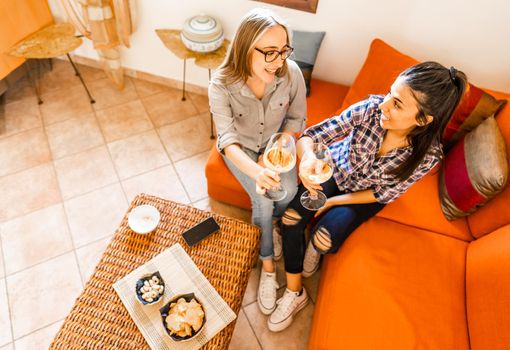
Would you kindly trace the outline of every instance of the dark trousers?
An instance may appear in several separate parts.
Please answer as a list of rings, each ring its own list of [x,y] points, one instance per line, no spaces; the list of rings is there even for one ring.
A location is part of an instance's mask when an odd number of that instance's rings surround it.
[[[375,202],[366,204],[357,204],[336,206],[328,210],[319,220],[311,231],[311,239],[313,243],[313,236],[319,229],[327,231],[331,240],[331,248],[327,251],[316,250],[322,254],[335,253],[348,236],[359,226],[365,221],[372,217],[384,207],[384,204]],[[301,273],[303,270],[303,263],[306,246],[305,239],[305,229],[307,225],[312,219],[316,212],[308,210],[301,205],[300,199],[301,195],[307,189],[300,184],[298,192],[289,205],[286,211],[293,209],[298,214],[300,218],[298,222],[294,224],[284,224],[286,214],[284,216],[281,227],[285,268],[286,272],[291,273]],[[339,190],[337,185],[333,178],[320,185],[323,187],[322,192],[329,198],[344,193]]]

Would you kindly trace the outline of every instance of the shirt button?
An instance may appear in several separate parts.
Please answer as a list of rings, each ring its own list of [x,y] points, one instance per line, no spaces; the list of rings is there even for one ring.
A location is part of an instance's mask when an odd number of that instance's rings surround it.
[[[259,134],[262,134],[262,132],[259,132]]]
[[[260,125],[264,125],[263,121],[262,123],[261,121]]]
[[[239,116],[241,117],[242,115],[240,112]]]

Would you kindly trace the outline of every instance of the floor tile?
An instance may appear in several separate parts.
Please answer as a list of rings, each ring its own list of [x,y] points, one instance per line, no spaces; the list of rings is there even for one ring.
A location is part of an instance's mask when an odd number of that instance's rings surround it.
[[[77,257],[83,283],[85,285],[91,276],[95,269],[95,268],[111,240],[112,238],[108,237],[92,243],[91,243],[76,250]]]
[[[204,210],[209,211],[230,217],[236,218],[246,222],[251,223],[251,211],[233,206],[228,204],[217,201],[209,197],[207,197],[192,204],[195,207]]]
[[[75,86],[68,89],[61,89],[42,94],[42,98],[44,102],[40,107],[44,123],[48,125],[78,116],[78,115],[90,113],[93,111],[92,106],[85,91],[81,85],[79,86]]]
[[[158,129],[161,138],[173,162],[178,161],[211,149],[216,140],[210,140],[210,132],[208,127],[200,116],[195,116],[173,124],[164,126]]]
[[[205,152],[175,163],[174,165],[180,178],[183,183],[191,201],[194,202],[207,197],[207,188],[205,174],[205,166],[209,152]]]
[[[15,339],[19,338],[62,319],[67,315],[82,289],[82,285],[74,253],[71,252],[18,273],[7,277],[7,287],[9,298],[10,309],[12,313],[11,320]]]
[[[155,130],[150,131],[117,141],[108,144],[108,148],[120,179],[124,179],[170,164],[170,160]]]
[[[8,103],[28,99],[35,105],[37,105],[37,101],[35,91],[27,75],[19,80],[5,92],[5,102]]]
[[[7,275],[9,275],[72,250],[73,248],[71,239],[63,206],[61,203],[31,213],[0,224],[2,245],[5,258],[5,266]]]
[[[6,287],[5,279],[0,279],[0,346],[6,345],[12,341],[11,325],[8,299]]]
[[[241,310],[236,321],[236,325],[234,330],[229,348],[231,350],[262,350],[254,333],[249,323],[243,310]]]
[[[280,349],[284,343],[285,345],[285,350],[295,350],[306,349],[310,330],[314,307],[311,302],[295,316],[293,322],[289,328],[277,333],[270,332],[267,326],[268,316],[263,315],[258,308],[257,303],[253,303],[243,308],[253,330],[263,349]]]
[[[83,78],[86,83],[98,80],[107,78],[107,77],[103,69],[96,68],[80,64],[78,64],[78,69]]]
[[[3,122],[0,131],[0,138],[2,138],[23,131],[42,127],[42,119],[38,104],[35,99],[24,99],[0,106],[0,118]]]
[[[64,199],[68,199],[73,197],[99,188],[117,182],[118,180],[114,167],[109,154],[105,145],[89,150],[54,161],[61,192]]]
[[[159,84],[140,79],[132,79],[133,82],[138,95],[140,98],[144,98],[161,92],[164,92],[170,89],[169,87]]]
[[[148,117],[140,100],[136,100],[99,111],[96,114],[105,138],[107,142],[110,142],[125,138],[153,128],[153,126]]]
[[[87,84],[96,102],[93,106],[95,110],[99,110],[118,105],[135,100],[138,98],[134,85],[129,77],[125,77],[124,80],[125,85],[123,90],[118,90],[114,83],[108,79],[102,79],[91,82]]]
[[[184,120],[187,118],[199,114],[190,99],[183,101],[181,100],[182,96],[182,92],[176,89],[168,88],[166,91],[147,97],[141,99],[146,109],[148,114],[156,127],[158,127]]]
[[[260,276],[261,265],[259,261],[256,266],[252,270],[250,273],[247,287],[244,296],[242,303],[243,307],[256,302],[257,298],[257,293]]]
[[[189,93],[189,95],[194,105],[198,112],[199,113],[209,113],[210,109],[208,96],[206,95],[199,94],[193,93]]]
[[[128,198],[128,202],[131,202],[138,193],[143,193],[178,202],[188,204],[189,200],[182,184],[177,176],[173,166],[169,165],[131,178],[127,180],[122,181],[122,186]]]
[[[38,61],[41,66],[41,76],[38,82],[42,93],[44,94],[51,91],[60,90],[64,90],[78,86],[82,88],[80,80],[75,74],[75,72],[70,62],[66,60],[56,59],[52,59],[52,68],[50,71],[50,66],[48,61],[44,60]]]
[[[38,128],[19,133],[5,138],[0,139],[0,165],[0,176],[9,174],[27,169],[51,161],[51,155],[45,133],[42,128]]]
[[[4,277],[5,276],[4,269],[5,265],[4,264],[4,258],[2,247],[0,243],[0,279]],[[0,226],[1,228],[1,223]]]
[[[64,204],[75,248],[78,248],[90,243],[106,237],[110,237],[114,233],[128,208],[128,204],[119,184],[114,184],[66,201],[65,200]]]
[[[314,303],[316,302],[317,298],[318,290],[320,279],[321,272],[320,267],[319,269],[315,274],[308,278],[304,278],[303,280],[303,284]]]
[[[57,159],[102,145],[104,141],[94,114],[86,114],[50,125],[46,129],[47,134],[53,158]]]
[[[2,201],[0,201],[0,221],[12,218],[59,202],[61,199],[55,172],[51,163],[48,163],[20,172],[11,175],[0,177],[0,193],[2,193]]]
[[[54,338],[60,329],[64,321],[62,320],[45,327],[15,341],[15,346],[16,350],[47,350],[53,341]]]
[[[0,350],[14,350],[14,346],[13,343],[9,343],[9,344],[0,347]]]

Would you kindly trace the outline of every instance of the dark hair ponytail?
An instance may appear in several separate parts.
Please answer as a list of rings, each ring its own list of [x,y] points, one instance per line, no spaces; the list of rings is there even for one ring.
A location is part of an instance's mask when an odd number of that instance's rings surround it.
[[[447,124],[461,100],[467,85],[467,76],[462,72],[457,70],[453,67],[447,68],[436,62],[429,61],[415,65],[402,72],[399,76],[410,89],[418,104],[419,111],[416,118],[420,125],[416,126],[407,136],[407,141],[412,147],[412,153],[406,161],[391,172],[401,180],[407,179],[421,163],[433,143],[440,142],[442,135]],[[434,116],[432,122],[426,124],[426,115]],[[443,156],[442,150],[438,150],[435,155],[442,159]]]

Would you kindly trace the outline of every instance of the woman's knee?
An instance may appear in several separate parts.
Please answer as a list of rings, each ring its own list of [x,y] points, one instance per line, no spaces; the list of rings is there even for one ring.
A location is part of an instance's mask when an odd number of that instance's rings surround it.
[[[282,225],[287,226],[293,226],[297,225],[301,222],[302,218],[302,217],[294,208],[290,207],[288,207],[285,211],[281,219],[281,221]]]
[[[312,236],[311,240],[312,244],[316,250],[318,252],[322,254],[328,254],[332,249],[332,242],[331,235],[327,228],[323,226],[319,226],[315,231]]]

